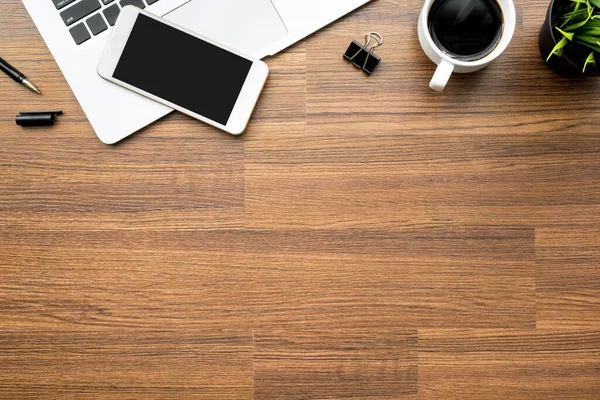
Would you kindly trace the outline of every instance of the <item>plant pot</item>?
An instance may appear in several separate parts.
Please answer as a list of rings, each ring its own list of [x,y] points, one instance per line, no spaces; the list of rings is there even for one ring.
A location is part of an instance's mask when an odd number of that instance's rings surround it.
[[[552,0],[548,8],[546,18],[539,35],[539,47],[542,58],[545,61],[557,43],[562,39],[562,35],[554,28],[557,19],[556,14],[565,10],[570,4],[570,0]],[[600,69],[596,66],[588,65],[585,73],[582,72],[585,58],[582,52],[580,55],[575,52],[566,50],[561,57],[553,55],[547,63],[546,61],[547,66],[554,71],[566,77],[573,77],[596,76],[600,75]],[[588,50],[586,56],[590,53]],[[581,56],[583,58],[580,62]]]

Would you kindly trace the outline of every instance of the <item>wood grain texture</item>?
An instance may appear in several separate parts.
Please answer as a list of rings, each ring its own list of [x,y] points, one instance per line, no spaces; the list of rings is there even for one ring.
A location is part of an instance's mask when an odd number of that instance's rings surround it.
[[[540,329],[535,331],[505,330],[439,330],[420,330],[419,335],[419,363],[420,397],[430,399],[497,398],[542,399],[558,398],[563,399],[597,399],[600,392],[600,330],[550,330]]]
[[[548,6],[545,1],[517,2],[517,30],[509,49],[489,68],[468,76],[453,76],[444,94],[435,94],[426,87],[435,67],[419,48],[415,22],[423,2],[414,0],[377,0],[267,61],[272,73],[245,136],[232,137],[175,112],[114,147],[100,144],[20,1],[6,0],[0,4],[0,55],[23,71],[45,94],[39,97],[0,74],[0,398],[52,398],[395,399],[598,398],[600,377],[600,137],[598,133],[597,80],[567,80],[546,69],[537,49],[537,36]],[[348,44],[373,29],[383,33],[387,43],[377,51],[384,61],[369,79],[341,59]],[[23,129],[13,124],[18,111],[61,108],[66,112],[53,128]]]
[[[237,399],[249,399],[253,392],[253,339],[250,333],[214,330],[148,330],[144,331],[109,329],[107,330],[79,332],[74,330],[33,332],[9,331],[0,334],[0,360],[2,367],[0,378],[0,396],[7,398],[131,398],[187,398],[210,399],[218,398]]]
[[[255,366],[256,398],[272,399],[276,398],[295,399],[320,398],[361,398],[378,399],[417,398],[417,332],[395,329],[302,330],[286,330],[255,331]]]

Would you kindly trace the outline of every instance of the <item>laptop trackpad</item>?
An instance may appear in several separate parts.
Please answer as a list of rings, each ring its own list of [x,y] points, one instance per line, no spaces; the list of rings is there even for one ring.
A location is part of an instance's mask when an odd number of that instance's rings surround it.
[[[191,1],[163,16],[168,20],[216,41],[250,55],[256,55],[267,46],[287,35],[287,30],[277,11],[270,0],[191,0]]]

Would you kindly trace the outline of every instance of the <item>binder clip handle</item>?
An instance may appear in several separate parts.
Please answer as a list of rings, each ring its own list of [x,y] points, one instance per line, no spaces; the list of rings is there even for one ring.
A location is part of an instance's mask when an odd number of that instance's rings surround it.
[[[353,64],[358,68],[371,75],[375,68],[381,60],[378,56],[374,54],[374,50],[384,44],[384,40],[381,34],[374,32],[369,32],[365,37],[365,43],[361,46],[358,42],[353,41],[344,56],[345,59]],[[376,43],[369,48],[373,39]]]
[[[365,43],[362,49],[360,50],[366,50],[368,47],[371,41],[371,39],[375,39],[377,43],[370,48],[369,53],[373,52],[375,48],[382,46],[384,42],[383,36],[376,32],[369,32],[365,37]]]

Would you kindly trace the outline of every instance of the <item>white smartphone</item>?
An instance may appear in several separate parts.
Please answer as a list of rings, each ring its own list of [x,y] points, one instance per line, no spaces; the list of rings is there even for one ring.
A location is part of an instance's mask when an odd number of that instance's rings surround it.
[[[265,63],[220,44],[133,6],[125,6],[121,12],[98,66],[98,74],[103,78],[234,135],[241,134],[245,129],[270,71]]]

